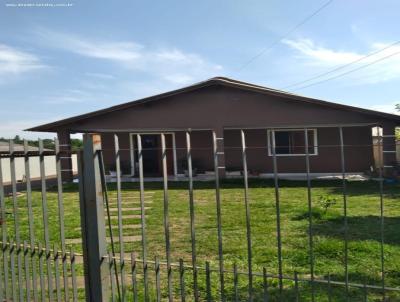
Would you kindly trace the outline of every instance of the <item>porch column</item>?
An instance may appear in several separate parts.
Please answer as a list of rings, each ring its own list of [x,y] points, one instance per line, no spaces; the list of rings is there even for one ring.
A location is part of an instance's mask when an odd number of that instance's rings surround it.
[[[395,130],[396,124],[382,124],[382,156],[383,168],[384,166],[383,172],[384,176],[388,177],[393,176],[393,169],[396,162],[396,149]]]
[[[224,130],[222,127],[218,127],[214,129],[214,130],[216,141],[218,165],[219,178],[225,178],[226,174],[225,158],[224,147]]]
[[[61,160],[60,158],[62,174],[61,172],[63,182],[72,182],[73,180],[72,161],[72,150],[71,146],[70,133],[66,130],[62,130],[57,132],[57,136],[59,141],[60,147],[60,152]]]

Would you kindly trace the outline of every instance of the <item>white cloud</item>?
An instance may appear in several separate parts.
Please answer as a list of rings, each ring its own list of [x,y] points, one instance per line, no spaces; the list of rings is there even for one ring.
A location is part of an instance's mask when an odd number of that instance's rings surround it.
[[[95,78],[109,80],[109,79],[113,79],[115,78],[114,76],[110,74],[100,73],[90,72],[85,73],[86,76]]]
[[[209,62],[197,54],[185,52],[176,48],[151,48],[132,41],[97,40],[76,35],[56,32],[42,29],[36,33],[48,46],[56,48],[89,58],[105,60],[116,64],[120,67],[129,70],[134,70],[158,77],[174,84],[186,84],[196,79],[204,79],[204,77],[213,76],[222,71],[222,66]]]
[[[47,67],[42,63],[38,57],[33,54],[2,44],[0,44],[0,76],[2,77],[12,75],[17,75],[39,69]]]
[[[325,71],[335,67],[349,63],[353,61],[358,60],[372,52],[375,52],[388,46],[392,43],[372,43],[365,52],[348,51],[333,49],[321,46],[309,39],[287,40],[287,39],[282,41],[292,49],[296,51],[296,58],[302,60],[306,66],[310,67],[318,68],[318,72]],[[358,72],[355,72],[350,75],[343,78],[348,83],[351,78],[351,84],[372,84],[389,81],[400,77],[400,44],[392,47],[388,48],[377,54],[361,60],[354,64],[335,73],[330,74],[328,77],[332,77],[336,74],[343,73],[350,70],[373,62],[391,55],[393,56],[362,69]]]
[[[3,120],[0,124],[0,137],[9,138],[13,138],[17,135],[23,138],[32,139],[36,139],[40,137],[43,138],[54,138],[56,134],[52,133],[46,133],[28,132],[22,130],[38,125],[42,124],[46,121],[43,119],[27,119],[23,120],[11,120],[7,121]]]
[[[283,43],[298,51],[304,59],[313,59],[310,63],[314,64],[333,65],[347,63],[351,61],[359,59],[363,55],[352,52],[340,51],[334,50],[315,45],[313,41],[309,39],[289,40],[285,39],[287,40],[283,40]]]
[[[400,102],[399,100],[399,102],[395,102],[384,104],[379,104],[368,107],[370,109],[374,110],[388,113],[393,114],[399,114],[399,112],[400,111],[396,110],[396,104],[399,104]]]
[[[51,104],[66,104],[81,103],[85,102],[90,101],[93,97],[89,92],[77,89],[69,89],[56,94],[50,95],[48,95],[42,99],[43,104],[44,103]]]

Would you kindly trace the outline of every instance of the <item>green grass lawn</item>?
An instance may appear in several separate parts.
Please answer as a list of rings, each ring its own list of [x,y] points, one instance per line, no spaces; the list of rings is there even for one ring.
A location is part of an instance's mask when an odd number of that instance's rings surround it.
[[[380,204],[378,183],[372,182],[348,182],[348,259],[349,281],[353,283],[365,283],[380,286],[382,275],[380,267]],[[326,279],[329,273],[333,281],[344,281],[344,253],[343,200],[340,181],[312,181],[313,222],[315,269],[315,278]],[[280,181],[280,198],[282,246],[282,262],[284,274],[292,276],[296,270],[301,278],[309,278],[310,267],[309,263],[307,190],[305,182]],[[253,259],[253,271],[260,274],[265,266],[269,274],[278,274],[275,195],[272,181],[251,180],[249,194]],[[236,262],[239,271],[247,272],[247,248],[243,182],[239,180],[222,182],[221,190],[223,249],[225,269],[231,271]],[[204,267],[206,261],[210,261],[211,269],[218,269],[218,254],[215,193],[214,182],[196,182],[194,186],[196,238],[198,265]],[[187,182],[170,182],[169,187],[169,206],[171,258],[175,264],[182,258],[186,264],[191,265],[190,221]],[[384,232],[385,276],[386,286],[400,287],[400,193],[398,185],[385,185],[384,190],[385,217]],[[145,183],[145,192],[155,192],[146,196],[146,229],[149,260],[154,260],[155,256],[165,260],[165,241],[163,223],[163,192],[161,183]],[[80,222],[78,189],[76,185],[67,185],[64,189],[66,238],[80,238]],[[49,212],[50,240],[59,246],[57,192],[50,190],[47,194]],[[43,241],[42,225],[41,196],[40,191],[34,191],[33,197],[35,232],[36,239]],[[123,200],[127,207],[139,207],[137,184],[123,183]],[[22,240],[28,240],[26,199],[24,193],[18,198]],[[293,282],[287,280],[284,284],[283,301],[293,301],[295,296]],[[328,286],[316,284],[316,301],[328,301]],[[239,275],[240,300],[246,299],[248,281],[246,275]],[[331,286],[333,301],[344,301],[344,286]],[[13,235],[12,199],[6,198],[9,234]],[[302,300],[310,300],[310,284],[300,281],[299,292]],[[230,300],[233,294],[233,277],[231,273],[226,273],[226,294]],[[350,288],[351,301],[363,301],[364,289]],[[256,301],[262,299],[262,277],[254,277]],[[135,251],[140,258],[142,247],[139,241],[125,244],[126,251]],[[186,294],[190,300],[192,278],[190,269],[185,271]],[[211,278],[212,295],[218,297],[218,274],[213,272]],[[268,285],[272,301],[277,295],[277,280],[270,278]],[[164,265],[161,272],[162,296],[166,296],[166,275]],[[204,271],[200,271],[199,284],[204,298],[206,284]],[[178,270],[174,269],[174,294],[179,295]],[[321,197],[335,202],[325,212],[320,201]],[[371,301],[380,297],[380,290],[368,290],[368,296]],[[109,196],[113,206],[116,195],[115,186],[109,185]],[[141,235],[140,228],[124,231],[125,236]],[[152,298],[154,294],[154,277],[153,264],[150,265]],[[400,301],[400,296],[393,292],[386,292],[392,301]],[[139,224],[138,218],[124,219],[124,224]],[[81,246],[76,243],[73,248],[79,253]],[[140,292],[142,276],[138,276]],[[126,214],[140,214],[138,210]],[[82,274],[82,268],[78,266],[78,273]],[[114,218],[111,223],[118,224]]]

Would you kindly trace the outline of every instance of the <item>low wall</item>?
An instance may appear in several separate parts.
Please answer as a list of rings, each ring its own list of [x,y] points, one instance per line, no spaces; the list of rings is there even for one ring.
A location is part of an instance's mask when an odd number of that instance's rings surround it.
[[[56,176],[56,157],[53,155],[44,157],[45,173],[46,177]],[[39,156],[33,156],[29,158],[30,164],[30,175],[31,179],[35,179],[40,178],[40,165]],[[3,183],[6,184],[11,182],[10,158],[2,158],[1,163],[3,179]],[[23,180],[25,176],[25,163],[23,157],[15,157],[15,163],[16,177],[17,181]],[[73,153],[72,158],[73,173],[76,174],[77,172],[77,155]]]

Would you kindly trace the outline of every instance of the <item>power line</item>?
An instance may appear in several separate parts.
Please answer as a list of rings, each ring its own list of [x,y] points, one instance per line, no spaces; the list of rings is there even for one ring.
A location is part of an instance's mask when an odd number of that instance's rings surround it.
[[[329,0],[320,7],[315,11],[304,19],[299,23],[289,30],[284,34],[275,40],[265,48],[257,54],[244,63],[238,70],[239,73],[241,71],[249,65],[259,57],[263,55],[264,53],[272,48],[282,40],[298,29],[300,27],[307,22],[321,11],[330,4],[334,0]]]
[[[332,80],[336,79],[340,77],[344,76],[359,70],[380,62],[396,55],[400,54],[400,50],[396,52],[391,54],[374,61],[356,68],[348,71],[329,78],[319,81],[291,90],[289,91],[296,91],[300,90],[319,84]]]
[[[333,73],[337,71],[345,68],[361,61],[367,58],[377,54],[381,52],[399,44],[400,44],[400,40],[397,41],[383,48],[376,51],[370,53],[355,60],[350,62],[343,65],[341,65],[333,69],[326,72],[321,73],[309,78],[287,86],[280,88],[283,90],[300,85],[301,84],[309,82],[313,80],[327,75]]]

